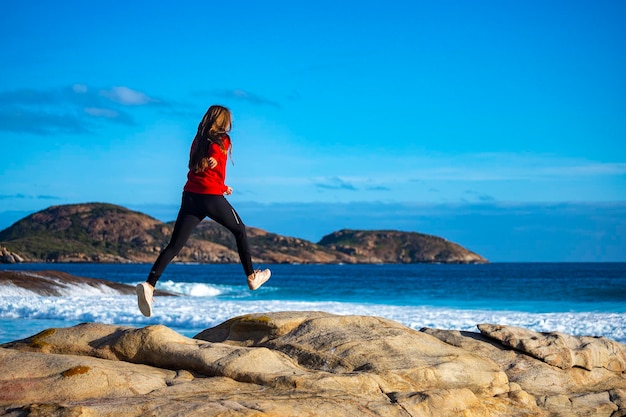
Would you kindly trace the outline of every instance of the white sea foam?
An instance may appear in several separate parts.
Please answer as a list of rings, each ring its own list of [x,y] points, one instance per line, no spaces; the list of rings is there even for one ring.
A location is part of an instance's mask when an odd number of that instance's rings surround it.
[[[15,297],[21,297],[38,296],[35,292],[15,285],[11,283],[6,283],[0,286],[0,296]]]
[[[63,320],[68,326],[81,322],[98,322],[124,325],[141,326],[160,323],[171,327],[186,335],[191,336],[202,330],[219,324],[235,316],[257,312],[288,311],[322,311],[344,315],[374,315],[394,320],[414,329],[426,327],[477,332],[476,325],[482,323],[495,323],[528,328],[537,331],[558,331],[574,335],[605,336],[626,344],[626,313],[571,312],[565,313],[531,313],[511,311],[465,310],[447,308],[411,307],[331,302],[306,302],[267,300],[220,300],[210,296],[180,297],[157,297],[154,306],[155,315],[147,319],[138,313],[135,296],[103,295],[96,297],[75,296],[49,297],[17,294],[0,296],[0,319],[19,319],[23,324],[18,335],[0,332],[7,339],[0,342],[12,340],[34,334],[44,329],[41,320]],[[29,320],[37,321],[29,328]]]
[[[215,285],[200,283],[194,283],[176,282],[170,280],[159,282],[159,288],[170,292],[197,297],[214,297],[226,292]]]
[[[122,294],[117,290],[106,285],[102,284],[88,285],[90,284],[73,284],[64,282],[60,282],[61,287],[58,289],[59,293],[63,296],[84,296],[91,297],[96,296],[117,295]]]
[[[49,289],[57,291],[60,296],[95,296],[118,295],[122,294],[118,290],[101,283],[73,283],[54,278],[30,273],[26,275],[42,278],[49,282]],[[12,283],[8,282],[0,285],[0,296],[35,296],[39,294],[36,291],[20,287]]]

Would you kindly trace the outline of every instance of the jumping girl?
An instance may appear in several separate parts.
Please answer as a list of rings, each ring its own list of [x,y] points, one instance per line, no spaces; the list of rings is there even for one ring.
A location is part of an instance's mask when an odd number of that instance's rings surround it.
[[[152,314],[153,291],[159,278],[167,266],[180,251],[187,241],[194,228],[207,216],[229,230],[235,237],[240,260],[246,274],[249,289],[256,290],[271,277],[270,269],[254,271],[244,223],[224,196],[232,194],[233,189],[225,184],[227,155],[232,151],[229,133],[232,127],[232,117],[228,108],[214,104],[208,110],[199,124],[190,152],[188,179],[184,187],[182,202],[170,241],[160,254],[153,266],[146,281],[137,285],[138,306],[142,314],[149,318]]]

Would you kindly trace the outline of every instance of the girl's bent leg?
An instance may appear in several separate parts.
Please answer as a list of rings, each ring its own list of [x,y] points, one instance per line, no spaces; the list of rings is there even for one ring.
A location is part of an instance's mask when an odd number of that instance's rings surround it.
[[[237,213],[224,196],[218,195],[206,195],[206,208],[208,216],[215,221],[229,230],[234,236],[236,241],[239,257],[244,270],[247,276],[254,274],[254,270],[251,257],[245,226],[243,222]]]

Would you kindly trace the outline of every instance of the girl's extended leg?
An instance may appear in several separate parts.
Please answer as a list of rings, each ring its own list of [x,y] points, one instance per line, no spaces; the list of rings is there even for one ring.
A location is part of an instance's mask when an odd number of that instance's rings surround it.
[[[184,194],[182,204],[174,228],[170,241],[160,254],[153,266],[148,277],[147,282],[155,287],[156,283],[167,266],[183,247],[189,238],[193,230],[202,220],[205,216],[198,211],[194,199],[190,196]]]

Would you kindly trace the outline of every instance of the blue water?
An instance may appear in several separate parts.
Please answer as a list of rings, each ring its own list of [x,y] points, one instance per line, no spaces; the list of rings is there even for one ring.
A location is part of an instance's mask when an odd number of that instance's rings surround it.
[[[155,306],[155,316],[148,320],[139,314],[133,296],[87,293],[78,288],[61,297],[42,297],[20,293],[0,287],[0,343],[28,336],[49,327],[77,324],[83,320],[137,326],[156,323],[165,324],[189,336],[237,315],[255,312],[290,310],[320,310],[340,314],[376,315],[396,320],[412,328],[431,327],[476,331],[475,324],[489,322],[527,327],[539,331],[559,331],[580,335],[605,336],[626,343],[626,263],[495,263],[482,265],[430,265],[422,264],[400,265],[269,265],[273,272],[271,280],[257,292],[248,291],[241,265],[170,265],[159,282],[158,288],[179,292],[183,297],[158,297]],[[151,265],[135,264],[28,264],[2,266],[0,269],[39,270],[54,269],[80,276],[104,279],[133,285],[145,279]]]

